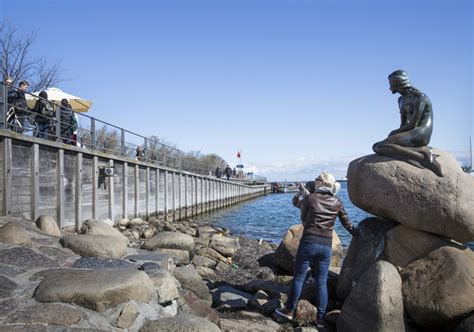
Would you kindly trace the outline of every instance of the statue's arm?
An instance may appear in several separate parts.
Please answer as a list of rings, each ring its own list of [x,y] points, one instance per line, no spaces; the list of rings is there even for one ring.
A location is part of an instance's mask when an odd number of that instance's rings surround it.
[[[403,132],[409,131],[417,127],[422,116],[425,107],[427,103],[426,96],[420,95],[416,100],[414,104],[414,110],[412,118],[408,120],[408,117],[405,113],[404,116],[401,112],[402,121],[402,125],[397,129],[392,131],[389,135],[390,136]]]

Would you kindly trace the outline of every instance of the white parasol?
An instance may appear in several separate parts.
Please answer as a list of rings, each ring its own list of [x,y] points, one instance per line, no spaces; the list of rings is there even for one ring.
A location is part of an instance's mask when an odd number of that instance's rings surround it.
[[[72,108],[76,112],[87,112],[92,105],[92,101],[85,100],[81,98],[67,93],[57,88],[52,87],[45,90],[48,96],[48,100],[53,102],[58,105],[60,105],[62,99],[67,99]],[[27,94],[26,97],[27,103],[30,108],[33,108],[36,102],[37,98],[33,97],[39,95],[40,91],[38,91],[31,94]]]

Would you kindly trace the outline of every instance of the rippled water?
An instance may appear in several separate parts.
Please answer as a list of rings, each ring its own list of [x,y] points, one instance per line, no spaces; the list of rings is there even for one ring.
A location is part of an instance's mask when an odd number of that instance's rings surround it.
[[[299,209],[293,206],[291,202],[294,193],[288,194],[273,194],[261,197],[218,211],[205,215],[199,218],[200,220],[212,223],[217,226],[224,227],[230,229],[233,234],[242,235],[257,239],[263,239],[274,243],[279,244],[290,225],[301,223]],[[351,221],[356,224],[370,215],[356,207],[349,201],[346,185],[346,183],[342,183],[341,189],[338,195],[343,202],[346,210]],[[344,229],[338,220],[335,227],[343,246],[348,246],[350,242],[350,234]]]

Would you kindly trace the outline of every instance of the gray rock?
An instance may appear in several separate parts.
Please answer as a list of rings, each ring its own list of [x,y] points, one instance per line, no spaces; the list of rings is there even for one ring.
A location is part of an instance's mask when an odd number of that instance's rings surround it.
[[[54,217],[46,215],[40,215],[42,216],[38,217],[35,223],[37,227],[48,235],[60,237],[62,235],[57,223]]]
[[[221,325],[222,331],[243,332],[253,331],[264,332],[270,332],[283,331],[279,324],[270,319],[264,319],[253,320],[241,319],[221,319]]]
[[[10,323],[37,324],[39,323],[50,325],[70,326],[79,322],[83,318],[81,312],[75,309],[57,304],[52,304],[46,303],[44,304],[35,304],[31,306],[22,308],[7,317],[5,322]]]
[[[357,225],[361,231],[360,236],[352,238],[350,245],[339,276],[337,287],[337,296],[341,299],[345,299],[349,294],[353,286],[357,283],[360,276],[374,264],[378,260],[382,258],[385,245],[385,234],[398,224],[379,218],[367,218]]]
[[[132,227],[142,226],[148,224],[148,223],[140,218],[134,218],[129,221],[129,226]]]
[[[13,247],[15,248],[4,249],[0,249],[0,263],[1,263],[27,269],[31,269],[41,267],[59,267],[59,264],[53,260],[30,249],[22,247]]]
[[[32,244],[30,236],[27,233],[24,228],[21,224],[15,221],[11,221],[6,224],[2,227],[0,227],[0,242],[11,245],[18,245],[29,246]]]
[[[140,253],[126,256],[124,259],[142,265],[146,263],[152,263],[156,264],[161,268],[166,270],[171,273],[174,268],[174,262],[172,258],[167,254],[160,253],[156,252],[152,252],[144,250],[141,250]]]
[[[155,287],[158,295],[158,301],[160,304],[164,304],[176,299],[179,297],[177,286],[175,280],[168,271],[162,269],[158,269],[149,272],[148,275]]]
[[[137,267],[136,265],[129,262],[125,260],[119,259],[107,259],[92,257],[81,257],[80,259],[76,260],[72,266],[72,268],[84,268],[93,269],[116,268],[121,268],[136,269]]]
[[[417,324],[430,329],[446,327],[474,310],[474,253],[466,247],[464,250],[451,247],[442,247],[431,252],[425,257],[415,261],[403,268],[401,272],[403,283],[403,293],[405,309]]]
[[[252,299],[252,295],[236,289],[228,285],[225,285],[214,289],[211,291],[213,303],[213,307],[220,309],[226,309],[237,310],[242,309],[247,307],[248,302]]]
[[[211,227],[207,226],[202,226],[198,228],[198,232],[197,234],[199,238],[206,239],[206,238],[209,239],[215,234],[219,232],[215,229]]]
[[[211,308],[209,303],[197,297],[192,291],[183,290],[178,293],[180,293],[180,297],[184,302],[186,304],[183,310],[184,311],[192,314],[206,319],[212,322],[218,326],[220,326],[220,319],[219,315],[215,309]]]
[[[118,317],[115,325],[120,328],[128,328],[132,326],[135,322],[136,319],[139,314],[138,309],[138,307],[134,304],[129,303],[123,308]]]
[[[348,190],[351,201],[360,208],[372,214],[391,220],[395,220],[409,227],[419,230],[438,234],[465,243],[474,240],[474,178],[463,172],[455,158],[445,152],[438,149],[433,149],[432,153],[440,155],[437,159],[444,171],[444,177],[439,177],[427,169],[419,169],[405,162],[377,155],[371,155],[360,158],[351,162],[348,169]]]
[[[130,224],[130,220],[127,218],[123,218],[119,220],[117,224],[120,226],[122,226],[126,227]]]
[[[229,260],[215,250],[211,248],[207,247],[203,247],[197,250],[197,254],[204,256],[216,261],[226,262],[227,263],[228,261]]]
[[[236,238],[226,237],[219,234],[216,234],[211,237],[210,246],[212,248],[221,254],[226,257],[232,257],[240,247],[239,245],[238,238]]]
[[[215,269],[217,271],[222,272],[228,270],[230,267],[230,265],[225,263],[221,261],[219,261],[216,266]]]
[[[179,331],[206,332],[219,332],[221,331],[219,327],[213,323],[204,318],[199,317],[191,314],[182,312],[174,317],[166,318],[154,321],[149,321],[139,330],[142,332],[175,332]]]
[[[430,252],[443,246],[451,246],[462,247],[462,246],[454,242],[440,236],[420,231],[401,225],[399,225],[387,232],[385,238],[385,247],[384,251],[385,259],[394,265],[400,267],[404,267],[414,261],[425,256]]]
[[[182,287],[193,292],[195,294],[200,298],[206,301],[211,302],[211,297],[208,289],[206,285],[203,281],[200,275],[196,272],[195,268],[190,265],[175,268],[173,273],[175,278],[179,281]]]
[[[11,266],[0,263],[0,275],[6,276],[9,277],[14,277],[19,274],[24,273],[26,270],[13,266]],[[1,256],[1,252],[0,250],[0,254]]]
[[[6,277],[0,275],[0,298],[6,298],[12,296],[13,292],[18,288],[17,284]]]
[[[116,269],[83,270],[81,269],[61,269],[63,270],[50,271],[37,287],[34,294],[34,298],[39,302],[60,302],[73,303],[97,311],[103,311],[108,307],[113,307],[120,303],[130,300],[135,300],[145,302],[149,301],[153,287],[153,284],[147,274],[141,271],[126,269],[120,269],[118,274]]]
[[[117,259],[122,257],[127,251],[127,245],[125,241],[117,240],[117,236],[103,235],[86,235],[72,234],[63,236],[60,240],[62,246],[70,249],[78,255],[86,257],[91,257],[110,258]]]
[[[191,236],[177,232],[163,232],[158,234],[154,237],[145,241],[142,248],[147,250],[166,249],[173,249],[184,250],[188,251],[191,259],[194,256],[195,246],[193,239]]]
[[[171,249],[162,248],[158,248],[153,251],[155,251],[161,254],[167,254],[175,260],[176,265],[186,265],[190,263],[190,258],[189,251],[185,250]]]
[[[213,269],[202,266],[197,266],[195,267],[197,272],[201,277],[206,278],[212,277],[216,274],[214,270]]]
[[[298,301],[294,316],[294,320],[300,325],[308,324],[312,324],[316,321],[316,317],[317,311],[316,307],[311,304],[308,300],[302,299]]]
[[[286,233],[282,241],[276,250],[273,258],[276,265],[285,270],[291,273],[293,273],[296,255],[299,244],[303,234],[303,224],[297,224],[291,226]],[[337,233],[334,230],[333,234],[332,247],[332,257],[330,265],[333,266],[339,266],[343,256],[342,245]]]
[[[337,320],[337,331],[378,331],[382,332],[405,331],[403,300],[401,288],[401,278],[396,268],[388,262],[382,260],[377,262],[368,270],[363,274],[345,301],[340,314]]]
[[[201,266],[209,268],[214,268],[217,264],[218,263],[214,260],[204,256],[199,255],[195,255],[192,261],[193,264],[197,267],[197,266]]]
[[[128,238],[122,234],[119,230],[113,227],[109,224],[103,221],[99,220],[90,219],[83,223],[81,229],[81,233],[91,235],[100,235],[113,236],[122,241],[127,245],[130,242]]]

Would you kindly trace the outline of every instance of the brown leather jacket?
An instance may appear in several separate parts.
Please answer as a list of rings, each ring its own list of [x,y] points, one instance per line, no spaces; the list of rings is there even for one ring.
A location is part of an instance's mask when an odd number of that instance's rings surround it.
[[[353,234],[354,228],[348,217],[343,205],[339,198],[328,193],[322,193],[316,192],[306,196],[303,200],[299,200],[298,195],[293,198],[293,204],[301,209],[301,219],[304,226],[303,239],[307,236],[318,236],[328,238],[332,238],[332,234],[336,218],[338,216],[342,224],[351,234]]]

